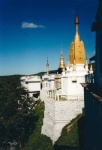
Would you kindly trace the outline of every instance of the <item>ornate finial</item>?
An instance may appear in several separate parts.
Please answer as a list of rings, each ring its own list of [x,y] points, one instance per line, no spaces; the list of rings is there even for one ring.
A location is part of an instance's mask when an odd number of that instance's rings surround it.
[[[49,68],[48,57],[47,58],[46,69],[47,74],[49,74]]]
[[[63,58],[63,53],[61,49],[61,58]]]
[[[70,46],[69,57],[70,64],[74,64],[72,65],[76,64],[74,65],[79,64],[84,64],[85,66],[85,52],[84,45],[83,41],[80,40],[80,34],[79,36],[78,31],[79,19],[76,11],[76,17],[75,22],[76,32],[74,37],[74,41],[72,42]]]
[[[80,41],[80,37],[78,33],[78,28],[79,22],[78,13],[76,11],[76,16],[75,20],[76,30],[75,41]]]
[[[61,50],[60,55],[61,53],[61,58],[63,58],[63,54],[62,45],[61,43]]]
[[[59,68],[63,68],[65,66],[63,53],[61,49],[60,57],[60,61]]]
[[[86,64],[84,65],[88,66],[88,59],[86,57]]]
[[[76,26],[77,25],[79,24],[79,20],[78,15],[76,15],[75,22]]]
[[[93,72],[93,67],[91,62],[90,67],[90,72]]]
[[[76,9],[76,13],[75,24],[79,24],[78,12],[77,7]]]
[[[46,66],[49,66],[48,60],[48,56],[47,58],[47,61]]]

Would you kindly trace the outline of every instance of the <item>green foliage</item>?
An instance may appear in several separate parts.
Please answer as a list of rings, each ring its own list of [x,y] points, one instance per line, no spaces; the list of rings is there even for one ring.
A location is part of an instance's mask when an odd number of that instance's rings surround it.
[[[11,117],[16,113],[17,107],[17,100],[18,96],[17,98],[18,92],[16,88],[21,84],[17,81],[19,81],[19,76],[13,77],[15,76],[10,76],[8,77],[0,77],[0,118],[3,117],[3,119],[7,119]]]
[[[27,141],[25,148],[23,149],[27,150],[29,149],[30,150],[46,150],[44,149],[49,150],[53,150],[53,146],[51,141],[50,138],[46,137],[46,136],[41,134],[41,128],[43,123],[44,111],[44,103],[41,102],[40,104],[39,102],[39,106],[38,104],[35,110],[36,114],[38,117],[39,118],[37,124],[36,122],[36,126],[35,130],[34,130],[29,138],[28,143]]]
[[[78,127],[77,122],[76,122],[68,133],[67,128],[68,124],[66,127],[65,126],[62,132],[61,136],[55,144],[57,145],[61,145],[65,146],[65,145],[70,147],[74,146],[72,147],[78,147],[79,145],[78,129]]]
[[[83,114],[82,114],[78,116],[71,121],[70,124],[67,125],[63,128],[62,133],[60,137],[56,143],[55,144],[55,148],[57,144],[58,147],[62,146],[60,147],[65,147],[65,146],[70,149],[70,148],[75,149],[73,148],[79,149],[80,146],[82,146],[82,142],[84,130],[84,125],[83,127],[84,121],[82,120],[83,118]],[[68,131],[68,127],[70,127],[69,129]],[[81,131],[81,135],[80,133]],[[81,140],[81,144],[80,142]]]
[[[9,145],[10,146],[9,142],[13,143],[15,141],[17,144],[19,149],[23,148],[24,145],[28,139],[29,135],[31,134],[35,127],[35,122],[37,122],[38,118],[36,115],[34,110],[31,110],[29,114],[22,110],[18,110],[18,100],[21,96],[21,95],[24,91],[24,90],[20,88],[20,76],[7,76],[3,77],[0,77],[0,114],[0,145],[2,148],[3,149],[8,149]],[[26,109],[25,107],[24,110]]]

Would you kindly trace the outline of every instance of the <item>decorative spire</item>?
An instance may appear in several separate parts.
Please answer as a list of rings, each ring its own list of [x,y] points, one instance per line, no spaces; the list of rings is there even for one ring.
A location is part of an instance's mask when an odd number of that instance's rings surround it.
[[[90,67],[90,72],[93,72],[93,67],[91,62]]]
[[[77,14],[76,13],[75,24],[76,28],[76,32],[74,37],[74,41],[72,42],[70,46],[69,59],[71,65],[84,64],[85,66],[85,52],[84,45],[83,41],[80,40],[80,37],[78,31],[79,19]]]
[[[88,66],[88,59],[86,57],[86,61],[85,66]]]
[[[61,58],[63,58],[63,53],[61,49]]]
[[[74,39],[76,41],[80,41],[80,37],[78,33],[78,31],[79,19],[76,11],[75,25],[76,25],[76,33]]]
[[[65,67],[64,58],[62,50],[61,49],[60,57],[60,61],[59,68],[64,68]]]
[[[49,68],[48,57],[47,58],[46,69],[47,74],[49,74]]]

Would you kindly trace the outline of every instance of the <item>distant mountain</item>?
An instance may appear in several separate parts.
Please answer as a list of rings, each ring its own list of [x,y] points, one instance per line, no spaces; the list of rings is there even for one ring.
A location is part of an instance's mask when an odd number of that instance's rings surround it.
[[[36,74],[31,74],[33,75],[37,75],[41,76],[45,74],[47,72],[40,72]],[[57,72],[57,70],[53,70],[49,71],[49,74],[56,74]]]
[[[22,75],[20,74],[8,75],[4,75],[0,76],[1,77],[16,76],[20,76],[18,77],[25,76],[32,76],[36,75],[41,76],[47,73],[45,72],[39,72],[39,73],[27,75],[25,74]],[[56,74],[58,70],[51,70],[50,69],[49,74]]]

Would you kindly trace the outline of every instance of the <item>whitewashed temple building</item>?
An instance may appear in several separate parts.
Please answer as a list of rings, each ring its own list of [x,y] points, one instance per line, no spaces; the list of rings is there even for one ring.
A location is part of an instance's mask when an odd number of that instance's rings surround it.
[[[40,95],[41,85],[41,80],[40,76],[23,76],[19,79],[21,80],[21,85],[25,90],[27,93],[29,97],[36,97],[37,94],[39,96]]]
[[[48,61],[47,59],[46,68],[46,74],[42,76],[42,82],[41,99],[44,101],[45,105],[44,118],[43,120],[42,133],[50,138],[54,144],[60,136],[61,134],[62,129],[66,124],[70,123],[70,121],[78,115],[82,113],[82,109],[84,108],[84,90],[82,86],[81,87],[81,83],[85,83],[85,75],[93,73],[92,66],[91,64],[90,69],[88,69],[88,63],[86,57],[84,45],[83,41],[81,41],[80,36],[78,32],[78,28],[79,22],[78,16],[76,16],[75,23],[76,28],[76,32],[74,38],[74,39],[70,46],[70,50],[68,59],[69,61],[67,65],[68,66],[65,66],[63,53],[61,52],[60,62],[58,72],[55,74],[49,74],[49,66]]]

